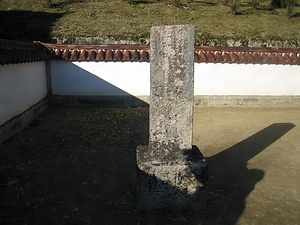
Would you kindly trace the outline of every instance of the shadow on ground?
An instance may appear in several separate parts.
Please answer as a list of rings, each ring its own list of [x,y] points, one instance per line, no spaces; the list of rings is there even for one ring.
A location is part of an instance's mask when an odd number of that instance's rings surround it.
[[[52,27],[54,26],[56,21],[64,15],[64,13],[48,13],[44,12],[22,11],[16,11],[12,10],[10,11],[0,11],[0,16],[1,20],[0,27],[0,39],[16,40],[20,41],[24,41],[28,42],[37,41],[49,42],[51,39],[50,35]]]
[[[296,125],[289,123],[276,123],[267,127],[244,140],[229,148],[209,158],[208,161],[211,175],[210,186],[210,193],[208,203],[208,213],[206,216],[206,220],[207,224],[235,224],[238,220],[244,210],[246,197],[254,190],[256,183],[262,180],[264,176],[264,171],[257,169],[247,169],[247,162],[285,134]]]
[[[265,171],[256,169],[247,169],[247,162],[285,134],[296,125],[289,123],[276,123],[267,127],[235,145],[207,159],[209,166],[210,174],[208,202],[206,211],[202,213],[194,212],[170,212],[166,211],[162,212],[144,212],[143,219],[145,224],[205,224],[235,224],[244,211],[246,198],[255,187],[256,183],[263,179]]]
[[[263,178],[264,174],[262,170],[247,169],[247,161],[262,151],[295,126],[289,123],[273,124],[258,132],[252,136],[208,159],[210,170],[210,183],[207,209],[203,214],[186,212],[177,213],[161,211],[144,213],[136,210],[136,146],[148,144],[148,108],[126,109],[103,109],[95,107],[85,107],[83,108],[51,108],[33,123],[29,128],[0,145],[0,201],[0,224],[7,224],[123,224],[235,224],[245,207],[245,199],[254,188],[255,184]]]

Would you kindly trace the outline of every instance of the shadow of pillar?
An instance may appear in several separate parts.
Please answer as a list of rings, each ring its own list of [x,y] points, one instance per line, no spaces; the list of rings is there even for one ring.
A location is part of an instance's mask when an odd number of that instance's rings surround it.
[[[248,169],[247,167],[248,161],[255,157],[273,143],[282,137],[282,136],[295,127],[295,125],[290,123],[274,123],[233,146],[207,159],[210,166],[210,189],[208,199],[208,209],[206,213],[205,224],[235,224],[245,209],[245,201],[248,195],[254,190],[256,183],[262,180],[264,176],[264,171],[259,169]]]
[[[209,191],[208,201],[206,210],[202,212],[200,211],[162,210],[145,211],[141,213],[141,224],[190,224],[194,225],[203,224],[235,224],[244,211],[246,198],[255,187],[256,183],[263,179],[265,171],[257,169],[247,169],[247,162],[254,157],[289,131],[296,126],[290,123],[276,123],[267,127],[242,141],[231,147],[207,159],[210,170],[210,178],[208,187]],[[186,198],[190,198],[189,194],[181,190],[176,190],[178,195],[186,195]],[[143,174],[146,176],[152,176],[148,174]],[[159,180],[155,182],[165,182]],[[157,179],[155,176],[151,179]],[[188,161],[189,155],[186,156]],[[175,187],[168,187],[174,189]]]

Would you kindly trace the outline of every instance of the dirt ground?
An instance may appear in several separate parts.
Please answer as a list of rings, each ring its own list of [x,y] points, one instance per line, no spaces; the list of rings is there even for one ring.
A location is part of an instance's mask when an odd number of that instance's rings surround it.
[[[87,224],[205,224],[234,224],[243,225],[256,224],[271,225],[277,224],[294,225],[300,222],[300,182],[299,178],[300,164],[300,109],[263,109],[227,108],[195,108],[194,119],[194,144],[198,146],[209,163],[209,188],[207,208],[204,212],[195,213],[189,212],[140,212],[135,208],[136,188],[136,146],[148,144],[148,108],[122,109],[106,109],[94,107],[49,108],[26,129],[0,145],[0,224],[55,225],[68,224],[72,225]]]

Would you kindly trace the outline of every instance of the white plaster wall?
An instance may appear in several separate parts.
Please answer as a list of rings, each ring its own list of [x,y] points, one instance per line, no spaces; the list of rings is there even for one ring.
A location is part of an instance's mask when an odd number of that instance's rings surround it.
[[[58,61],[51,61],[51,66],[53,90],[53,95],[115,95],[130,94],[136,96],[146,96],[150,95],[150,63],[128,62],[74,62]],[[280,65],[238,64],[195,63],[195,86],[194,91],[195,95],[269,95],[273,96],[286,95],[300,95],[300,66]]]
[[[243,64],[224,64],[202,63],[197,63],[195,66],[195,95],[267,95],[272,96],[287,95],[300,95],[300,66],[292,65],[275,65]]]
[[[18,115],[37,103],[45,97],[47,93],[46,70],[45,66],[45,62],[38,62],[36,63],[19,64],[0,66],[0,125],[4,123],[15,116]]]

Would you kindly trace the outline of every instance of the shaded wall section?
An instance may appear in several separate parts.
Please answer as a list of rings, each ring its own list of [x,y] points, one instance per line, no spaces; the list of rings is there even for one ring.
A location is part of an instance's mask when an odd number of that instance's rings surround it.
[[[51,60],[51,71],[53,95],[102,95],[106,96],[113,95],[128,95],[128,94],[136,96],[149,96],[150,92],[150,63],[139,63],[105,62],[68,62],[60,60]]]
[[[46,67],[45,62],[38,62],[36,63],[32,63],[0,66],[0,126],[7,121],[20,114],[34,105],[46,97],[47,93]]]
[[[148,107],[147,100],[149,95],[150,77],[148,76],[143,76],[142,72],[149,71],[149,64],[145,63],[116,63],[96,62],[92,63],[82,62],[68,62],[57,60],[51,60],[51,67],[52,92],[51,105],[98,105],[106,107]]]

